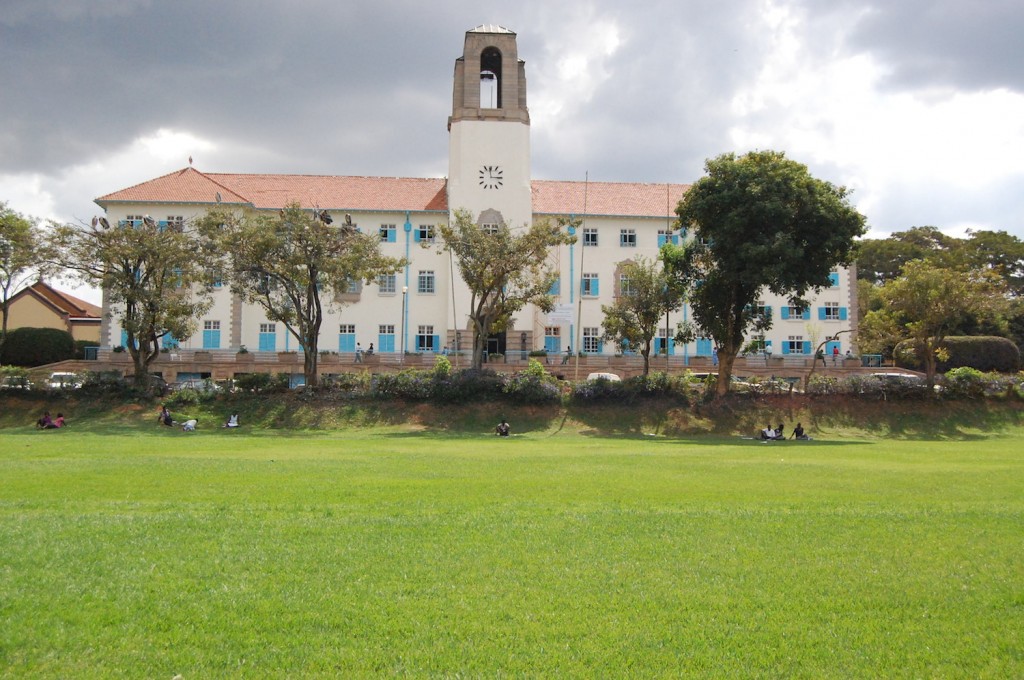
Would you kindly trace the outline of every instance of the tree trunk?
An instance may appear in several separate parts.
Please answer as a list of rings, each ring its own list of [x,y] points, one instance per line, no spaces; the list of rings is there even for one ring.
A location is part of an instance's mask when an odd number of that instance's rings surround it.
[[[307,387],[316,387],[319,385],[318,366],[318,354],[316,348],[312,348],[306,347],[304,351],[304,369],[305,383]]]
[[[716,397],[722,397],[728,394],[735,360],[737,352],[733,350],[726,351],[725,348],[720,348],[718,353],[719,363],[719,369],[715,392]]]
[[[649,341],[645,346],[644,350],[642,350],[642,356],[644,361],[643,376],[648,376],[650,368],[650,361],[649,357],[650,355],[651,345]]]

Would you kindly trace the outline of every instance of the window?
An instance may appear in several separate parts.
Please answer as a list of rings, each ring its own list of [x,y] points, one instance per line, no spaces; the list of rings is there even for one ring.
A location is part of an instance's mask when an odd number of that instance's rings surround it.
[[[348,294],[360,294],[362,287],[362,281],[359,279],[348,279],[345,291]]]
[[[136,228],[142,226],[143,222],[143,215],[126,215],[125,220],[120,223],[121,226]]]
[[[380,324],[379,329],[377,351],[382,352],[395,352],[395,328],[393,324]]]
[[[203,349],[218,349],[220,346],[220,320],[205,320],[203,334]]]
[[[435,234],[434,225],[419,225],[419,226],[415,234],[415,239],[417,242],[430,243],[435,243]]]
[[[548,291],[548,295],[555,296],[560,295],[560,277],[554,280],[551,285]]]
[[[620,275],[620,281],[619,279],[620,289],[620,295],[624,297],[634,295],[635,291],[628,276],[624,275]]]
[[[784,353],[789,354],[804,354],[805,344],[802,337],[798,335],[796,336],[789,336],[784,346]]]
[[[662,229],[658,231],[658,246],[659,248],[667,243],[671,243],[674,245],[678,245],[678,236],[671,230]]]
[[[162,229],[166,229],[179,232],[183,231],[184,225],[184,219],[182,215],[175,216],[167,216],[165,223],[160,225]]]
[[[636,233],[635,229],[620,229],[620,247],[636,247],[637,243]]]
[[[839,286],[839,276],[838,272],[833,272],[829,274],[830,287],[835,288]]]
[[[824,320],[832,321],[836,321],[840,320],[840,314],[839,303],[827,302],[824,305]]]
[[[657,354],[665,355],[667,346],[669,355],[674,351],[674,338],[669,335],[668,329],[660,328],[656,339],[655,340],[654,348]]]
[[[273,323],[261,323],[259,326],[259,342],[258,351],[265,352],[272,352],[276,350],[276,325]]]
[[[482,223],[481,227],[484,233],[488,235],[496,235],[499,231],[500,225],[496,223]]]
[[[384,294],[395,294],[396,290],[396,274],[383,274],[378,277],[377,283],[379,288],[379,293]]]
[[[762,301],[755,302],[755,314],[759,317],[766,320],[771,320],[772,316],[772,312],[771,307],[767,305]]]
[[[423,294],[435,294],[435,277],[433,271],[420,271],[418,275],[418,285],[417,292]]]
[[[601,341],[598,327],[583,327],[583,351],[587,353],[601,353]]]
[[[338,352],[355,352],[355,324],[339,324],[339,341]]]
[[[416,351],[421,352],[432,352],[436,351],[439,339],[434,334],[433,325],[419,325],[416,340]]]
[[[556,326],[551,327],[545,327],[545,343],[544,348],[547,353],[552,354],[557,354],[562,350],[561,345],[560,327]]]
[[[381,242],[396,242],[396,228],[394,224],[381,224],[379,232]]]
[[[599,285],[598,274],[594,273],[585,273],[582,275],[581,288],[581,295],[586,296],[598,296],[599,292]]]
[[[782,320],[795,319],[809,319],[809,309],[792,306],[783,306],[781,309]]]
[[[598,246],[598,230],[595,228],[583,228],[583,245],[586,247],[594,247]]]

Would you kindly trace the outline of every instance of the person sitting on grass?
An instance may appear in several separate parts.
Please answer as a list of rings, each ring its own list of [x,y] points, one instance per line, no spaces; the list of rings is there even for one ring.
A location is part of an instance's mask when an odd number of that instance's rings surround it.
[[[54,423],[50,415],[49,411],[45,411],[42,417],[39,418],[36,423],[36,429],[53,429],[57,427]]]
[[[495,431],[498,436],[504,437],[508,437],[510,434],[510,426],[503,417],[501,421],[497,426]]]
[[[166,426],[172,426],[173,423],[171,415],[166,405],[162,405],[160,411],[158,415],[158,422]]]
[[[777,437],[775,431],[769,423],[765,428],[761,430],[760,437],[763,441],[768,441],[773,440]]]
[[[809,436],[805,432],[801,423],[798,422],[791,436],[792,439],[801,440],[810,440]]]
[[[785,440],[786,438],[784,434],[784,424],[780,422],[774,433],[773,439],[778,440]]]
[[[239,417],[237,413],[232,413],[229,417],[223,426],[225,428],[235,428],[239,427]]]
[[[58,413],[56,418],[53,422],[53,427],[58,429],[65,426],[65,419],[63,413]]]
[[[183,431],[190,432],[195,432],[198,420],[194,418],[184,421],[182,427]]]

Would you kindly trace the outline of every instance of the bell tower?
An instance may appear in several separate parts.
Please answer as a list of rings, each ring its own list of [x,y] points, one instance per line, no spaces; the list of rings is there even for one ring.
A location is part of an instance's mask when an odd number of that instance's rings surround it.
[[[510,227],[520,227],[532,221],[532,210],[530,178],[529,114],[526,104],[525,63],[519,59],[515,33],[501,26],[482,25],[466,32],[463,55],[455,61],[452,113],[448,120],[449,138],[448,204],[451,211],[461,208],[468,210],[479,222],[490,222],[497,217]]]

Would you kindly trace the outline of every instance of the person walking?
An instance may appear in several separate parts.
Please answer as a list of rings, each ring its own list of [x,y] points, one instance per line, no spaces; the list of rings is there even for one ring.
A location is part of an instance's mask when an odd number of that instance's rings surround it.
[[[355,351],[355,363],[363,363],[363,350],[360,343],[357,343]]]
[[[567,346],[565,354],[561,363],[561,365],[566,365],[569,361],[572,355],[571,346]]]

